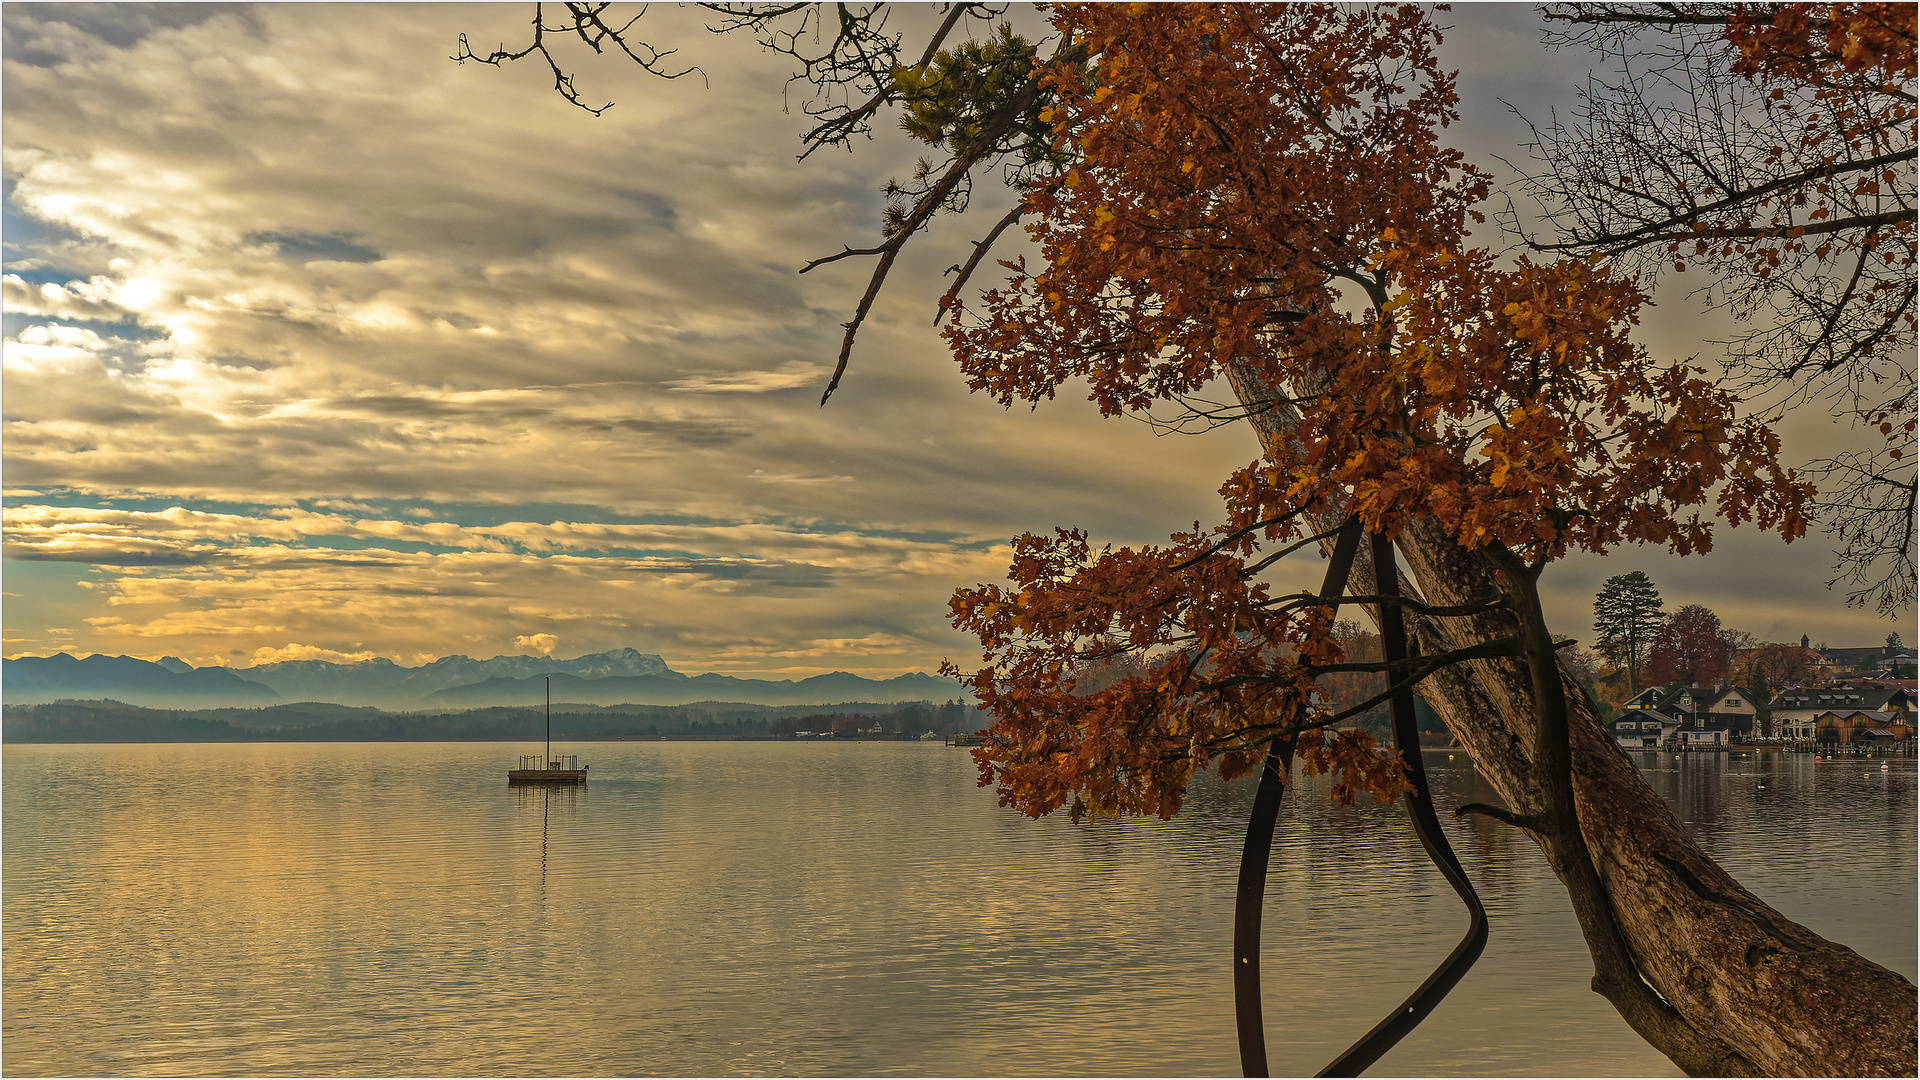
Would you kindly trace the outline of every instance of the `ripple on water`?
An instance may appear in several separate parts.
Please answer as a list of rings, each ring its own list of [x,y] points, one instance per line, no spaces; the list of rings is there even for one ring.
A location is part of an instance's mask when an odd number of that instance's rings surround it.
[[[994,805],[964,752],[925,744],[594,743],[586,789],[508,791],[499,773],[520,747],[505,744],[6,746],[4,782],[5,1055],[9,1074],[234,1074],[1197,1075],[1237,1073],[1228,953],[1235,874],[1251,785],[1201,781],[1178,818],[1074,826],[1062,819],[1028,820]],[[1263,963],[1271,1056],[1281,1072],[1316,1070],[1410,990],[1465,930],[1459,903],[1419,853],[1395,807],[1331,808],[1319,778],[1302,780],[1285,801],[1268,892]],[[1696,755],[1646,761],[1653,782],[1717,858],[1782,912],[1914,976],[1914,767],[1902,758],[1886,775],[1807,761]],[[1428,1022],[1374,1071],[1428,1074],[1673,1074],[1585,987],[1588,966],[1563,894],[1529,843],[1483,819],[1447,820],[1449,834],[1486,900],[1493,932],[1486,956]],[[1427,757],[1442,805],[1490,797],[1461,758]]]

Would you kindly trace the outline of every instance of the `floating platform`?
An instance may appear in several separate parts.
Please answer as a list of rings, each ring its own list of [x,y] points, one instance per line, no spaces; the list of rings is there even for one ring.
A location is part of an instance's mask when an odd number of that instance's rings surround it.
[[[570,755],[562,757],[544,758],[538,755],[522,755],[519,768],[508,770],[509,785],[577,785],[586,783],[588,766],[581,766],[576,756]]]

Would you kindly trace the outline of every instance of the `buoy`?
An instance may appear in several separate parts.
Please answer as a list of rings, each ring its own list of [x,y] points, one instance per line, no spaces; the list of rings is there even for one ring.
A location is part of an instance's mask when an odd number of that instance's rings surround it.
[[[1883,763],[1880,768],[1883,773],[1889,771],[1890,765]]]

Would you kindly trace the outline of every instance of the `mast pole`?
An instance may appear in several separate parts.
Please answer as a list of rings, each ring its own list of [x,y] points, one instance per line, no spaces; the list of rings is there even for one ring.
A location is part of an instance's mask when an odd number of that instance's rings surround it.
[[[550,675],[545,675],[544,679],[546,690],[545,696],[546,704],[546,766],[550,769],[552,765],[551,750],[551,728]]]

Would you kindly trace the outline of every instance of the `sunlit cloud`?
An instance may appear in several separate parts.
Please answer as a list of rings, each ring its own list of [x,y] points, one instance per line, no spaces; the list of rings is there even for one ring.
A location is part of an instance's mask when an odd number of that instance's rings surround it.
[[[221,566],[135,567],[93,588],[103,597],[102,613],[85,620],[94,639],[138,656],[174,651],[194,663],[231,660],[232,655],[310,658],[301,648],[406,660],[423,635],[435,635],[448,652],[546,651],[563,641],[583,652],[630,646],[657,653],[691,670],[849,670],[884,676],[927,667],[927,656],[961,655],[964,645],[938,617],[941,585],[880,562],[858,571],[767,560],[502,555],[488,552],[414,553],[375,550],[295,549],[269,545],[242,549]],[[721,604],[739,624],[720,629],[708,613]],[[1006,556],[951,560],[981,570]],[[894,599],[904,590],[921,602],[904,606]],[[260,640],[300,643],[265,647]]]
[[[520,522],[473,526],[451,522],[366,518],[281,507],[250,514],[201,511],[178,506],[155,511],[27,504],[5,508],[5,535],[9,558],[60,560],[75,546],[85,551],[69,561],[98,561],[102,551],[118,543],[133,552],[165,547],[185,551],[228,551],[236,558],[257,559],[259,548],[234,546],[269,541],[288,545],[317,538],[380,540],[467,550],[590,553],[620,551],[675,552],[694,558],[713,557],[763,562],[777,560],[865,570],[883,566],[914,567],[958,559],[970,561],[978,547],[949,540],[914,540],[849,530],[827,531],[759,523],[690,525],[666,523]]]
[[[58,317],[77,320],[118,321],[128,318],[130,313],[108,299],[114,286],[110,278],[96,277],[88,281],[30,283],[15,273],[0,275],[0,303],[8,313]]]
[[[811,386],[824,386],[829,369],[824,365],[798,361],[790,361],[771,371],[743,371],[725,375],[703,375],[669,381],[666,385],[673,391],[691,393],[762,393]]]
[[[439,651],[554,653],[562,641],[585,652],[633,646],[661,653],[690,669],[811,674],[835,669],[885,675],[929,668],[964,645],[943,621],[944,595],[956,581],[989,577],[1005,566],[1009,551],[945,539],[913,539],[848,531],[823,532],[768,524],[521,522],[477,526],[272,507],[244,513],[170,507],[150,511],[31,503],[6,507],[6,553],[12,560],[82,563],[115,571],[82,584],[98,606],[84,621],[96,651],[180,655],[195,663],[384,657],[409,663],[423,635],[441,643]],[[18,654],[28,642],[10,637],[8,647]],[[716,625],[713,610],[731,613]]]
[[[290,643],[282,647],[261,647],[254,650],[249,660],[249,666],[253,666],[290,661],[320,661],[345,664],[358,663],[373,659],[377,654],[370,652],[347,652],[294,643]]]
[[[559,639],[555,634],[539,634],[515,636],[514,643],[515,648],[543,656],[552,656],[559,643]]]
[[[751,475],[750,479],[764,483],[793,484],[832,484],[853,482],[855,478],[851,476],[819,474],[812,475],[791,473],[777,474],[768,473],[757,468]]]

